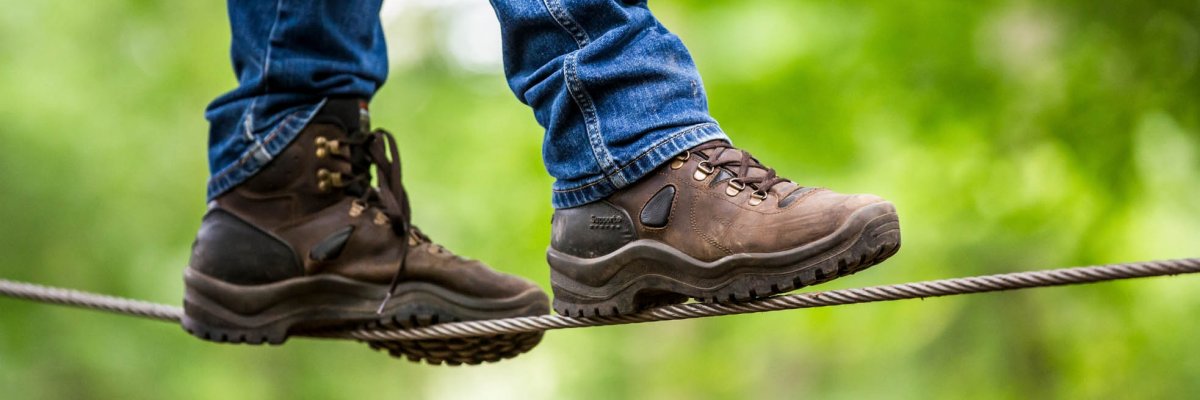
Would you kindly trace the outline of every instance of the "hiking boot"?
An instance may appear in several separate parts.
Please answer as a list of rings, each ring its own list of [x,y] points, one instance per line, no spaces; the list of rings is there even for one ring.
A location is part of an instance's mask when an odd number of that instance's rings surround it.
[[[899,222],[893,204],[872,195],[844,195],[820,188],[802,187],[778,176],[747,153],[722,140],[701,144],[675,157],[641,180],[603,200],[574,208],[557,210],[553,215],[551,245],[548,251],[555,310],[560,314],[577,317],[625,314],[658,305],[684,302],[689,298],[713,302],[733,302],[765,297],[851,274],[878,263],[894,254],[900,246]]]
[[[186,270],[183,327],[197,337],[217,342],[282,344],[291,334],[324,332],[363,327],[422,326],[443,322],[544,315],[549,312],[548,298],[537,286],[526,280],[494,271],[478,261],[462,258],[434,243],[410,223],[408,201],[401,184],[399,162],[393,137],[385,131],[368,132],[365,101],[331,99],[291,144],[256,175],[211,202],[193,246],[192,257]],[[513,357],[534,347],[541,340],[541,332],[477,338],[370,343],[374,348],[389,350],[394,356],[437,363],[470,364]],[[371,168],[377,173],[378,187],[372,187]]]

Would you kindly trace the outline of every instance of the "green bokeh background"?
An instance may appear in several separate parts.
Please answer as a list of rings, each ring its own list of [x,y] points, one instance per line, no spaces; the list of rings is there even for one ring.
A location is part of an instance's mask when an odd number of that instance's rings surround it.
[[[901,213],[905,248],[885,265],[821,287],[838,288],[1072,265],[1200,256],[1200,3],[1189,1],[996,1],[654,0],[653,9],[691,48],[707,84],[713,113],[738,144],[796,181],[843,191],[876,193],[895,201]],[[294,340],[281,347],[217,346],[194,339],[174,325],[0,298],[0,399],[442,398],[581,399],[632,398],[1194,398],[1200,391],[1200,277],[1175,277],[1073,287],[628,326],[550,332],[537,350],[516,359],[479,367],[432,367],[395,360],[353,342]],[[228,25],[220,2],[8,0],[0,18],[0,277],[179,304],[189,246],[205,206],[207,102],[235,84],[227,57]],[[493,51],[460,44],[499,42],[490,28],[464,36],[462,29],[488,10],[483,0],[397,2],[385,19],[395,56],[389,81],[372,105],[375,123],[396,133],[402,145],[406,181],[421,228],[452,249],[549,287],[543,252],[549,235],[549,179],[540,164],[540,129],[507,89]]]

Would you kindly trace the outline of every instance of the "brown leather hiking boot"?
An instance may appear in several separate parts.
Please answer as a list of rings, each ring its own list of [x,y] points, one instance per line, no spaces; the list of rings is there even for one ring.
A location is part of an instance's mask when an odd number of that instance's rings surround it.
[[[409,223],[408,201],[402,187],[394,139],[384,131],[368,132],[364,102],[331,99],[298,138],[255,176],[211,202],[196,239],[186,275],[183,327],[195,336],[212,341],[242,343],[282,343],[290,334],[368,326],[421,326],[441,322],[543,315],[550,311],[545,293],[527,280],[494,271],[478,261],[464,259],[435,244]],[[534,347],[541,340],[541,333],[460,339],[370,343],[374,348],[389,350],[394,356],[437,363],[476,363],[513,357]],[[379,188],[371,187],[371,166],[378,173]]]
[[[778,294],[860,271],[893,255],[900,246],[899,221],[893,204],[872,195],[845,195],[822,189],[801,187],[777,175],[746,153],[721,140],[702,144],[683,153],[638,182],[601,201],[555,212],[548,258],[554,294],[554,309],[561,314],[580,317],[624,314],[655,305],[684,302],[689,298],[711,302],[742,301]]]

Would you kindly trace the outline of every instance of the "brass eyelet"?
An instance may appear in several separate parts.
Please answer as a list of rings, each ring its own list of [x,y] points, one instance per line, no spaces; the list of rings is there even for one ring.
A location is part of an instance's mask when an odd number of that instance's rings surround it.
[[[676,170],[683,167],[690,158],[690,151],[686,151],[676,156],[675,156],[673,160],[670,165],[670,169]]]
[[[741,193],[745,188],[745,184],[741,182],[739,178],[732,178],[727,182],[726,193],[729,197],[734,197]]]
[[[375,218],[374,216],[373,223],[376,225],[382,226],[387,224],[390,222],[388,218],[384,213],[380,211],[376,211]]]
[[[316,147],[315,153],[318,158],[325,158],[332,154],[342,154],[340,143],[336,140],[330,140],[322,136],[320,136],[315,139],[314,143]]]
[[[765,201],[767,197],[767,193],[757,190],[752,193],[749,202],[750,206],[756,206],[761,204]]]
[[[702,181],[708,177],[715,169],[706,161],[701,161],[697,166],[697,170],[693,173],[693,178],[698,181]]]
[[[349,217],[357,217],[361,216],[363,212],[366,208],[365,204],[360,201],[356,200],[352,202],[349,212]]]
[[[329,178],[332,171],[322,168],[317,171],[317,182],[318,188],[320,192],[326,193],[332,190],[332,186]]]
[[[328,192],[337,187],[344,187],[345,185],[341,173],[335,172],[322,168],[317,171],[318,189],[322,192]]]
[[[325,146],[328,141],[328,139],[322,136],[317,136],[314,141],[314,144],[316,148],[316,156],[319,158],[324,158],[328,156],[328,151]]]

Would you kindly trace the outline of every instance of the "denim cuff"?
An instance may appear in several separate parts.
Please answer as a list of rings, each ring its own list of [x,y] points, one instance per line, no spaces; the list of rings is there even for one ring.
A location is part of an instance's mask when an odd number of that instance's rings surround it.
[[[211,177],[207,185],[207,201],[211,201],[253,176],[285,149],[299,134],[325,103],[326,99],[312,105],[297,107],[264,136],[252,135],[252,140],[240,133],[229,136],[244,140],[244,148],[238,161],[220,170]]]
[[[731,141],[716,123],[702,123],[678,130],[650,143],[648,147],[635,158],[622,164],[615,172],[581,182],[556,182],[551,199],[553,207],[559,209],[575,207],[604,199],[623,187],[631,185],[652,172],[673,157],[699,144],[714,140]],[[618,185],[613,181],[629,182],[624,185]],[[622,179],[614,179],[617,173]],[[559,188],[560,184],[567,187]]]

